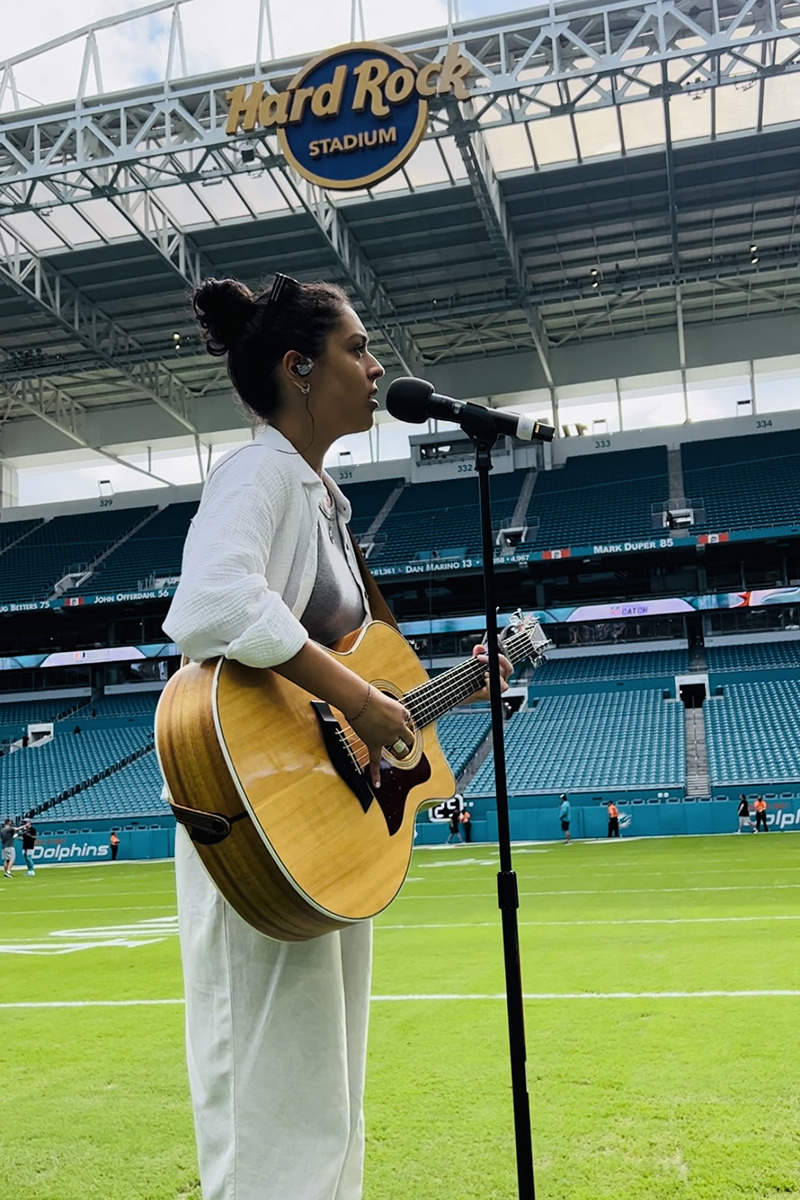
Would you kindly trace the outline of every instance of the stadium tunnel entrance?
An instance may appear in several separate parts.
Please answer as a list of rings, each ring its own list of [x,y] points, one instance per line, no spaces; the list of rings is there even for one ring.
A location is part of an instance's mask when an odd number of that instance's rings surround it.
[[[679,688],[679,697],[681,701],[687,709],[701,708],[707,697],[706,683],[701,683],[681,684]]]

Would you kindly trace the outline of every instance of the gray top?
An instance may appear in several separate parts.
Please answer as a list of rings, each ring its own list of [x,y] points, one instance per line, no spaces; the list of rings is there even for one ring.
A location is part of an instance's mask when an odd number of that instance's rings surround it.
[[[15,836],[15,830],[13,826],[9,825],[0,826],[0,843],[2,843],[2,848],[6,849],[12,846]]]
[[[335,518],[335,508],[331,500],[330,505],[321,503],[317,531],[317,548],[318,566],[316,579],[307,606],[300,619],[312,639],[325,646],[330,646],[345,635],[361,627],[366,619],[362,588],[346,555],[339,523]]]

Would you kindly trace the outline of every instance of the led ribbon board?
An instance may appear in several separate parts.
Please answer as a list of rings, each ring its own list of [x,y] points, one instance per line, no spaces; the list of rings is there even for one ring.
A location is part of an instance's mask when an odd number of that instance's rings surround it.
[[[306,180],[329,189],[348,190],[372,185],[396,172],[410,158],[423,136],[428,123],[428,97],[452,94],[458,101],[470,98],[464,80],[472,71],[472,63],[450,45],[442,61],[417,66],[410,58],[385,44],[361,43],[342,46],[314,58],[293,78],[286,92],[266,93],[262,82],[234,87],[227,95],[229,107],[226,133],[249,132],[258,126],[276,132],[285,158]]]

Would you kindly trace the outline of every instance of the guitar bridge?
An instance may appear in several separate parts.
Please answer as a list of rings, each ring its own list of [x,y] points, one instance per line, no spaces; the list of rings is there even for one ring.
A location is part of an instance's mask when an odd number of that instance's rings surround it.
[[[359,801],[364,812],[367,812],[374,798],[374,794],[366,773],[361,770],[355,757],[347,743],[340,726],[327,703],[312,700],[311,705],[318,720],[326,750],[332,764],[338,775]]]

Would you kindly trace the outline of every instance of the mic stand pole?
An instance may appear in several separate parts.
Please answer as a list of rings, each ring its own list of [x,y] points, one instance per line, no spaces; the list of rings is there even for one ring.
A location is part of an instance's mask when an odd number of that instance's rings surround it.
[[[492,467],[491,450],[497,439],[497,431],[488,411],[486,415],[469,413],[461,416],[461,427],[475,445],[475,468],[479,478],[483,568],[492,727],[496,789],[500,870],[497,877],[498,902],[502,923],[518,1184],[519,1200],[535,1200],[532,1141],[526,1067],[526,1052],[517,913],[519,905],[517,879],[512,867],[504,740],[504,723],[500,683],[498,632],[489,481],[488,475]]]

